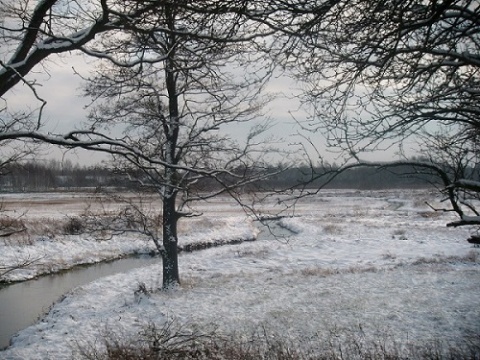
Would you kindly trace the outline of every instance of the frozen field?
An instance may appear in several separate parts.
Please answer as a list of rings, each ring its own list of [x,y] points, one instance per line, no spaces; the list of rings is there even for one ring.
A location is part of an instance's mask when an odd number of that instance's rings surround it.
[[[424,201],[439,205],[434,195],[423,191],[328,191],[301,201],[295,208],[295,216],[280,220],[280,225],[293,231],[289,238],[274,238],[260,234],[258,223],[246,217],[230,200],[222,198],[208,204],[200,204],[198,210],[204,213],[203,217],[183,220],[180,226],[180,244],[217,239],[249,239],[259,236],[257,241],[182,254],[179,259],[182,284],[180,288],[167,292],[152,291],[150,296],[137,296],[133,294],[143,282],[148,289],[155,290],[161,282],[161,263],[126,273],[101,279],[72,291],[36,324],[18,333],[9,348],[0,353],[0,359],[61,359],[74,357],[79,346],[98,344],[99,334],[110,332],[132,337],[151,323],[161,324],[171,319],[188,326],[215,327],[222,333],[250,334],[262,327],[305,347],[314,347],[327,338],[360,336],[367,341],[391,341],[412,345],[436,341],[452,345],[465,341],[480,343],[480,250],[466,242],[470,228],[448,229],[444,224],[453,219],[449,213],[433,213]],[[8,273],[11,280],[27,279],[43,271],[52,271],[83,262],[93,262],[130,253],[149,251],[154,245],[131,235],[100,241],[83,235],[29,238],[20,245],[11,240],[0,242],[0,266],[8,266],[24,258],[41,259],[30,269]],[[73,195],[50,197],[38,194],[36,198],[5,198],[3,207],[12,214],[23,213],[28,208],[27,216],[44,224],[53,222],[82,211],[82,202]]]

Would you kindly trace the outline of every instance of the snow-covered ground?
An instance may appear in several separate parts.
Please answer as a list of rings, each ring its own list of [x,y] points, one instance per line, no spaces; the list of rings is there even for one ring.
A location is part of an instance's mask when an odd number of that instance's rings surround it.
[[[161,280],[161,264],[154,265],[101,279],[74,290],[52,308],[44,318],[15,336],[10,347],[0,353],[1,359],[61,359],[74,357],[79,345],[100,345],[99,336],[108,332],[114,332],[123,336],[133,336],[152,323],[160,325],[171,319],[188,326],[213,327],[224,333],[250,333],[263,327],[306,347],[318,344],[320,339],[337,334],[361,333],[364,338],[373,340],[390,339],[405,344],[422,344],[433,340],[453,344],[464,341],[480,342],[480,249],[472,247],[466,240],[471,230],[446,228],[444,224],[453,219],[450,213],[434,213],[425,204],[426,199],[434,205],[434,196],[423,191],[397,190],[393,191],[327,191],[297,203],[294,217],[279,220],[279,225],[293,231],[289,238],[275,238],[259,234],[257,241],[179,255],[182,287],[168,292],[155,291]],[[124,236],[99,242],[92,238],[77,236],[32,239],[28,245],[0,244],[0,267],[26,255],[43,260],[43,269],[97,260],[150,249],[154,246],[142,239]],[[211,239],[248,239],[258,235],[257,223],[247,218],[228,199],[219,199],[212,203],[198,206],[204,217],[184,220],[181,226],[180,244]],[[19,271],[11,275],[13,280],[36,275],[41,267],[29,271]],[[150,296],[135,295],[140,283],[153,290]],[[42,209],[30,210],[29,215],[41,217]],[[52,210],[45,210],[49,217],[56,217]],[[58,214],[65,214],[65,208],[59,210]]]

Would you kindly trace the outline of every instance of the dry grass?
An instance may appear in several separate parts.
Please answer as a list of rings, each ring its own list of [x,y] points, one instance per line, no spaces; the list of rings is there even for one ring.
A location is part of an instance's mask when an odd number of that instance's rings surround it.
[[[313,266],[305,268],[299,270],[301,275],[305,276],[326,277],[334,275],[343,274],[357,274],[375,272],[379,272],[378,268],[371,266],[366,267],[354,266],[349,267],[344,269],[334,268],[324,268],[317,266]]]
[[[303,276],[312,277],[325,277],[338,274],[341,272],[337,269],[324,268],[312,266],[300,270],[300,272]]]
[[[169,321],[161,327],[151,324],[147,325],[135,338],[128,338],[116,334],[112,331],[106,331],[104,336],[93,344],[77,345],[74,352],[78,354],[75,358],[89,360],[143,360],[158,359],[239,360],[261,359],[268,360],[342,360],[346,359],[383,360],[417,359],[440,360],[444,359],[473,360],[480,360],[480,345],[473,339],[460,341],[454,344],[448,344],[437,342],[416,345],[399,343],[388,337],[366,340],[360,329],[333,334],[324,338],[311,339],[304,343],[295,343],[281,335],[271,333],[263,328],[253,334],[223,335],[214,330],[202,331],[197,327],[180,326],[174,321]]]
[[[443,213],[440,211],[423,211],[418,213],[421,217],[426,218],[432,218],[432,219],[436,218],[441,217]]]
[[[213,222],[213,219],[207,216],[203,216],[197,218],[183,219],[178,222],[178,233],[181,234],[190,233],[194,233],[198,231],[198,229],[202,229],[217,228],[221,227],[222,225],[218,220]]]
[[[180,287],[183,289],[192,289],[198,285],[198,284],[201,280],[201,278],[192,276],[185,277],[185,276],[181,278],[181,280]]]
[[[480,260],[480,256],[478,251],[474,250],[470,250],[466,255],[462,256],[446,256],[438,255],[434,257],[427,258],[425,257],[421,257],[412,262],[412,265],[436,264],[459,263],[478,263]]]
[[[387,252],[383,254],[382,257],[385,260],[394,260],[398,257],[397,256],[389,252]]]
[[[70,235],[82,233],[85,227],[81,219],[76,217],[69,218],[65,217],[64,219],[40,218],[22,218],[8,224],[16,227],[11,227],[8,229],[23,229],[8,236],[1,237],[6,246],[26,246],[33,245],[35,241],[45,238],[54,239],[57,235],[61,235],[65,234]],[[0,222],[7,224],[4,219],[0,218]]]
[[[334,235],[338,235],[342,233],[342,230],[340,226],[336,224],[328,224],[323,226],[323,232],[327,234]]]
[[[405,229],[395,229],[392,233],[392,239],[407,240],[406,231]]]
[[[245,249],[239,250],[235,252],[235,255],[240,258],[245,258],[247,257],[252,258],[263,259],[267,258],[271,251],[267,248],[256,248],[254,249]]]
[[[392,235],[397,236],[405,235],[406,234],[406,230],[404,229],[397,229],[393,231]]]
[[[24,221],[21,217],[17,218],[15,218],[7,216],[1,216],[0,219],[0,229],[17,228],[22,228],[25,226]]]

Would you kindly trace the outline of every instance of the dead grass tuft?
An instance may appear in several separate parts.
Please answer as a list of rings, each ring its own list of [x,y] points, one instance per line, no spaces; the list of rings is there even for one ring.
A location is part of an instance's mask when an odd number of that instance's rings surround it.
[[[382,257],[385,260],[394,260],[398,257],[397,256],[389,252],[387,252],[383,254]]]
[[[418,213],[421,217],[426,218],[437,218],[442,216],[442,212],[438,211],[423,211]]]
[[[203,217],[193,218],[189,218],[179,222],[178,225],[178,232],[181,234],[194,233],[198,232],[198,229],[204,229],[217,228],[223,225],[206,216]]]
[[[324,268],[312,266],[313,267],[308,267],[300,270],[300,272],[303,276],[307,276],[309,277],[313,276],[318,277],[325,277],[338,274],[341,272],[337,269]]]
[[[354,266],[349,267],[344,269],[334,268],[324,268],[316,266],[312,266],[300,270],[300,274],[304,276],[309,276],[326,277],[334,275],[343,274],[357,274],[374,272],[378,272],[378,268],[371,266],[366,267]]]
[[[250,257],[252,258],[263,259],[267,258],[270,252],[270,250],[266,248],[257,249],[259,248],[255,249],[245,249],[239,250],[235,252],[236,256],[240,258]]]
[[[323,231],[327,234],[333,235],[337,235],[342,233],[342,230],[340,226],[336,224],[330,224],[323,226]]]
[[[188,277],[182,277],[181,280],[180,287],[183,289],[192,289],[197,285],[200,280],[200,278],[190,276]]]
[[[401,229],[395,229],[392,233],[392,239],[407,240],[406,231],[407,230],[403,229],[399,228]]]
[[[460,263],[478,263],[480,259],[479,252],[471,249],[468,253],[462,256],[444,256],[438,255],[434,257],[427,258],[425,257],[421,257],[412,262],[412,265],[436,264]]]

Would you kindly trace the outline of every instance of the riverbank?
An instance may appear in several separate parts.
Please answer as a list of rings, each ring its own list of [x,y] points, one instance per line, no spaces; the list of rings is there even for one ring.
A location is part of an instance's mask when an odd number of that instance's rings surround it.
[[[0,283],[9,283],[23,281],[35,278],[42,275],[52,274],[78,266],[97,263],[137,255],[148,254],[152,255],[158,252],[152,240],[140,234],[131,234],[111,236],[102,239],[87,233],[79,235],[52,235],[30,236],[26,239],[18,240],[7,239],[0,243]],[[255,240],[259,230],[254,226],[253,220],[242,217],[227,217],[219,219],[191,221],[188,225],[188,229],[184,229],[179,244],[179,251],[190,251],[224,244]],[[190,227],[195,227],[200,226],[195,233],[188,233]],[[2,272],[2,268],[8,270]]]

